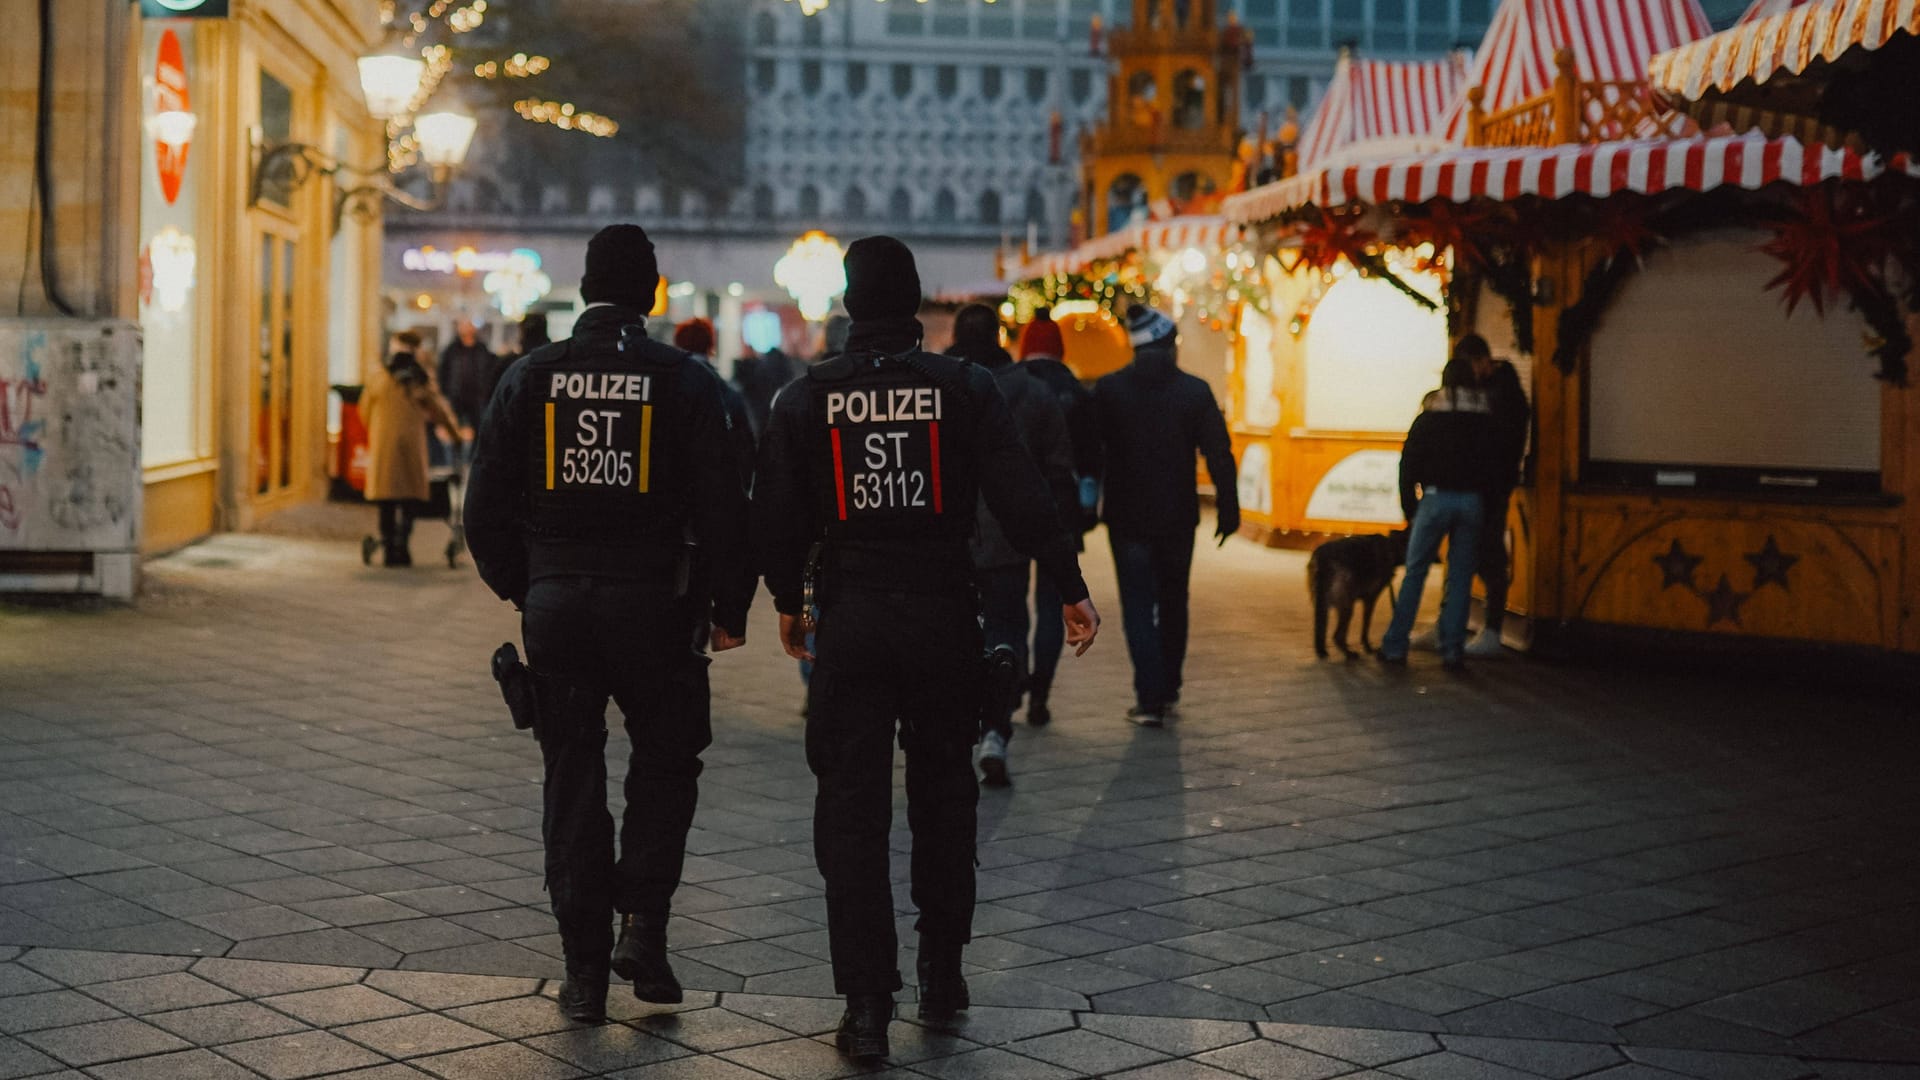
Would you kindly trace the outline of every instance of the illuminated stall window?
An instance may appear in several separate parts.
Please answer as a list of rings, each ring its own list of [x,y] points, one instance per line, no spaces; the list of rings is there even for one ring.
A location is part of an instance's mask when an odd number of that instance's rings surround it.
[[[1305,417],[1307,426],[1314,430],[1390,433],[1404,432],[1418,414],[1425,393],[1437,387],[1449,346],[1445,310],[1426,310],[1389,283],[1349,272],[1336,277],[1312,309],[1304,330],[1306,349]],[[1435,276],[1402,269],[1399,276],[1437,301],[1441,285]]]

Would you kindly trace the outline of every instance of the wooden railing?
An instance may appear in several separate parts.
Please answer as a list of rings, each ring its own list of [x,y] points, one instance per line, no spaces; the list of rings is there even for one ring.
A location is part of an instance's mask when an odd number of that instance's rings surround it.
[[[1582,81],[1577,77],[1572,51],[1562,48],[1555,55],[1556,74],[1553,86],[1546,93],[1492,114],[1483,111],[1484,87],[1470,87],[1467,145],[1478,147],[1515,147],[1602,142],[1622,139],[1683,136],[1699,130],[1688,117],[1661,104],[1644,81]]]

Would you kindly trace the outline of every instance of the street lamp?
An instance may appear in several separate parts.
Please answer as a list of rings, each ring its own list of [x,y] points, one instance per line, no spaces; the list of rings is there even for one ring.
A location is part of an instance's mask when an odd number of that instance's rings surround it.
[[[774,280],[794,297],[803,317],[810,321],[825,320],[835,298],[845,292],[847,284],[844,268],[844,252],[836,240],[820,230],[805,232],[774,265]]]
[[[424,200],[396,186],[386,167],[354,168],[311,145],[291,142],[267,148],[256,147],[249,205],[258,205],[270,192],[283,193],[296,189],[317,174],[332,177],[344,174],[361,183],[343,187],[335,197],[332,223],[336,232],[349,209],[362,221],[385,199],[421,211],[435,210],[444,203],[449,175],[464,163],[477,127],[476,118],[452,110],[415,117],[413,125],[422,160],[428,167],[433,192]],[[426,66],[422,60],[406,55],[387,53],[360,58],[358,67],[368,111],[374,118],[390,121],[405,114],[419,93]]]

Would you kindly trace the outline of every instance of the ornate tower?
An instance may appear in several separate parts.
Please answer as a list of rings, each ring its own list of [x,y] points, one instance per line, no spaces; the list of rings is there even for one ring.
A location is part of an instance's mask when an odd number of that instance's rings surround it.
[[[1219,25],[1216,0],[1132,0],[1132,24],[1109,34],[1109,53],[1116,65],[1110,76],[1107,117],[1082,139],[1082,204],[1095,237],[1125,226],[1137,216],[1206,212],[1229,187],[1239,134],[1242,76],[1249,37],[1234,17]]]

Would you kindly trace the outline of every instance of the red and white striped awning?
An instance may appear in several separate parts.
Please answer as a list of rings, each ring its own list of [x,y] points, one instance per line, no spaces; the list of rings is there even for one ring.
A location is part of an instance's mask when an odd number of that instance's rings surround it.
[[[1117,258],[1132,250],[1153,251],[1172,251],[1192,247],[1207,251],[1220,251],[1239,237],[1240,225],[1218,216],[1190,216],[1128,226],[1084,243],[1068,251],[1041,255],[1016,268],[1009,281],[1023,281],[1080,270],[1099,260]]]
[[[1583,81],[1622,82],[1643,80],[1652,56],[1707,36],[1712,28],[1697,0],[1502,0],[1470,66],[1466,85],[1485,87],[1482,106],[1489,114],[1505,110],[1548,92],[1555,78],[1555,54],[1561,47],[1572,51],[1577,76]],[[1467,134],[1468,104],[1464,91],[1449,107],[1443,131],[1447,144],[1462,145]]]
[[[1325,207],[1359,204],[1420,203],[1437,200],[1464,202],[1481,198],[1502,201],[1531,197],[1554,199],[1577,195],[1603,197],[1626,192],[1649,194],[1678,190],[1705,192],[1729,186],[1752,190],[1776,183],[1807,186],[1834,179],[1869,180],[1888,170],[1879,157],[1820,145],[1804,145],[1792,138],[1749,134],[1534,147],[1461,149],[1433,155],[1377,161],[1308,174],[1229,198],[1223,210],[1229,220],[1247,224],[1261,222],[1310,204]],[[1919,175],[1901,156],[1893,166]]]
[[[1651,82],[1661,91],[1695,101],[1712,92],[1727,93],[1743,83],[1763,84],[1777,75],[1797,75],[1817,61],[1833,61],[1852,48],[1878,49],[1897,33],[1920,34],[1920,0],[1833,0],[1817,3],[1804,3],[1654,57],[1649,66]]]
[[[1350,159],[1354,153],[1401,153],[1440,147],[1439,135],[1448,107],[1463,93],[1466,83],[1466,57],[1458,52],[1432,62],[1393,62],[1355,58],[1343,51],[1327,89],[1299,141],[1299,168],[1304,171]]]
[[[1736,25],[1743,25],[1785,12],[1807,4],[1819,2],[1819,0],[1755,0],[1739,19]]]

